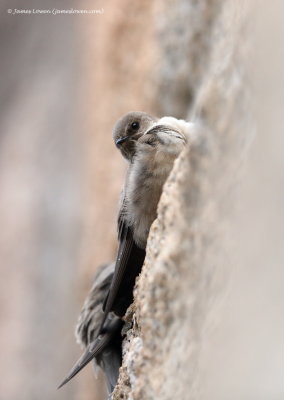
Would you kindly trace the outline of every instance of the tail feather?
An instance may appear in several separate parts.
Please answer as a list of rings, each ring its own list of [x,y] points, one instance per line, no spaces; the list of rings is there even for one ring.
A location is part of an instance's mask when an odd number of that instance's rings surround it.
[[[121,353],[121,329],[123,322],[122,320],[114,316],[109,315],[104,328],[102,332],[97,339],[92,342],[89,346],[87,346],[86,350],[83,354],[75,364],[67,376],[63,381],[58,387],[59,390],[63,386],[79,373],[91,360],[95,358],[98,360],[100,360],[111,351],[116,349],[115,345],[117,341],[120,345],[116,351],[118,355],[120,350]],[[117,356],[115,356],[117,361]],[[121,357],[120,360],[121,363]],[[100,362],[97,363],[100,364]]]
[[[63,381],[58,387],[57,389],[59,389],[63,386],[79,373],[93,358],[97,357],[108,344],[109,343],[112,336],[112,335],[111,331],[110,333],[105,333],[101,335],[89,346],[88,346],[86,350],[83,354],[75,364],[67,376]]]
[[[119,369],[121,365],[122,354],[121,353],[121,343],[120,346],[115,347],[113,346],[109,347],[106,352],[105,350],[102,354],[100,362],[100,365],[104,372],[108,391],[109,394],[112,393],[117,382],[119,374]]]

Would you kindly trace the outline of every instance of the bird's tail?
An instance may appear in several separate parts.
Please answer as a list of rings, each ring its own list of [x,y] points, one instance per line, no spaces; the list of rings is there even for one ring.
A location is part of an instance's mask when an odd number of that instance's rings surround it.
[[[112,334],[110,333],[103,333],[89,346],[88,346],[86,350],[83,354],[75,364],[67,376],[63,381],[58,387],[57,389],[59,389],[63,386],[79,373],[84,366],[85,366],[95,357],[97,357],[108,344],[109,343],[112,336]]]
[[[108,395],[112,393],[117,382],[119,374],[119,369],[121,365],[122,354],[121,349],[121,343],[120,346],[115,347],[115,346],[108,348],[106,352],[105,350],[102,354],[100,362],[100,365],[104,372],[105,376],[108,393]]]
[[[75,364],[67,376],[63,381],[58,387],[58,389],[62,387],[74,377],[94,358],[104,358],[104,353],[108,354],[108,347],[112,348],[114,345],[114,338],[117,333],[121,339],[120,331],[123,323],[121,319],[114,317],[111,318],[109,317],[104,328],[98,338],[89,345],[86,350],[83,354]]]

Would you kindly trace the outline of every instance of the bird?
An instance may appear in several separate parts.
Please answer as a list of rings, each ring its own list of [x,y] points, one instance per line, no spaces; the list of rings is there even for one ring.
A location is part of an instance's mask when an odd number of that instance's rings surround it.
[[[128,168],[125,182],[121,197],[118,218],[118,249],[113,278],[103,306],[104,316],[101,327],[102,329],[109,313],[114,312],[118,317],[123,317],[128,307],[133,301],[133,290],[136,278],[139,274],[143,265],[146,253],[146,244],[150,228],[157,215],[157,206],[162,192],[163,186],[171,171],[175,160],[181,152],[190,141],[193,130],[193,123],[171,117],[163,117],[159,119],[143,112],[129,112],[117,121],[113,130],[113,137],[115,144],[128,162]]]
[[[130,161],[135,153],[135,146],[136,140],[140,138],[150,127],[154,125],[158,118],[154,117],[147,113],[140,111],[133,111],[129,112],[120,118],[116,123],[113,129],[113,139],[116,145],[120,151],[123,157]]]
[[[58,387],[58,389],[67,383],[76,375],[93,359],[95,367],[99,366],[103,371],[106,379],[108,394],[111,394],[116,384],[122,360],[122,339],[121,330],[123,325],[123,321],[112,313],[109,313],[104,325],[103,331],[100,330],[102,320],[104,315],[102,309],[102,305],[105,295],[109,288],[113,275],[115,263],[109,263],[98,267],[92,288],[85,300],[83,307],[79,316],[75,332],[77,342],[85,347],[85,351],[73,367],[67,376]]]
[[[122,339],[121,330],[124,323],[122,319],[128,307],[133,300],[133,289],[136,277],[140,272],[144,261],[146,245],[150,227],[157,214],[157,207],[164,184],[173,166],[174,161],[190,140],[193,127],[192,123],[170,117],[157,118],[143,112],[130,112],[118,120],[113,129],[113,137],[115,144],[129,164],[126,179],[122,193],[118,218],[118,238],[119,244],[116,261],[111,264],[106,264],[98,269],[91,291],[86,299],[77,324],[76,333],[77,341],[85,346],[85,351],[58,388],[60,388],[73,378],[76,374],[92,360],[103,369],[106,377],[107,387],[110,396],[117,381],[122,359]]]

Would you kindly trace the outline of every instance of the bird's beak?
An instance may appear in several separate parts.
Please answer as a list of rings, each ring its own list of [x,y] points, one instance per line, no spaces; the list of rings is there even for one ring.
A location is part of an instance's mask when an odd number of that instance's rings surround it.
[[[122,143],[123,143],[129,139],[129,136],[124,136],[126,137],[121,137],[116,140],[115,143],[118,148]]]

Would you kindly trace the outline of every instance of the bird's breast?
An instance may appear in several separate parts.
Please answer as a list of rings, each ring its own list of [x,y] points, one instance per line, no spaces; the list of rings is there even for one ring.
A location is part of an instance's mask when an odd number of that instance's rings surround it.
[[[138,246],[145,248],[147,239],[151,225],[157,216],[157,206],[162,192],[163,186],[173,166],[174,159],[176,158],[176,154],[154,151],[139,159],[134,165],[129,176],[127,199],[127,210],[129,225],[132,226],[134,239]]]

